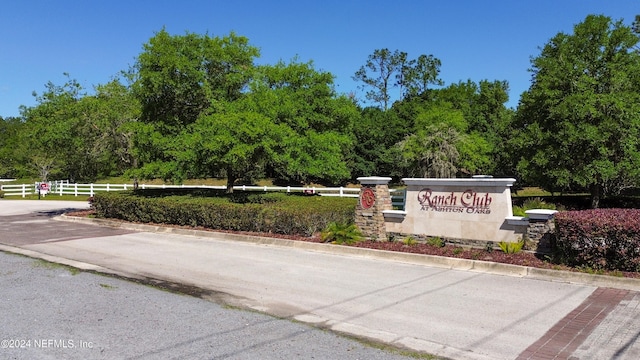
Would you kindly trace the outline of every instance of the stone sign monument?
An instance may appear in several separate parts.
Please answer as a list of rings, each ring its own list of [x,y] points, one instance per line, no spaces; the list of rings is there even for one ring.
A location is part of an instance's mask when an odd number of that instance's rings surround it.
[[[389,178],[370,177],[357,179],[363,184],[356,212],[356,223],[367,236],[381,240],[390,237],[401,237],[414,236],[419,238],[432,237],[440,237],[444,239],[477,242],[519,242],[527,232],[527,222],[513,216],[510,187],[516,180],[511,178],[496,178],[484,177],[480,178],[458,179],[408,178],[402,179],[406,187],[404,210],[392,210],[388,186]]]

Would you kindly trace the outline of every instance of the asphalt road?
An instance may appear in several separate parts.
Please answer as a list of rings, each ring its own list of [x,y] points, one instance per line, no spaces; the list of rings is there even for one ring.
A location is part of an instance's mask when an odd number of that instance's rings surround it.
[[[194,297],[174,293],[116,278],[77,271],[39,260],[0,252],[0,341],[0,358],[5,359],[252,359],[407,359],[403,356],[364,345],[354,340],[302,324],[254,312],[229,308]]]
[[[326,329],[397,346],[459,359],[539,359],[540,354],[553,354],[582,359],[637,359],[640,355],[640,344],[637,340],[640,333],[640,298],[637,281],[628,282],[618,278],[583,277],[578,274],[550,275],[517,267],[503,267],[475,262],[426,258],[320,244],[265,240],[216,234],[133,225],[130,230],[52,220],[51,212],[33,209],[31,203],[19,202],[3,217],[7,202],[0,201],[0,243],[2,248],[75,266],[178,287],[183,290],[198,289],[193,294],[211,300],[310,324]],[[164,326],[171,332],[174,328],[158,320],[146,325],[131,315],[117,321],[130,332],[143,326],[142,334],[154,334]],[[242,349],[255,345],[261,348],[282,337],[262,339],[253,333],[246,342],[236,339]],[[298,357],[296,352],[278,354],[273,358],[347,358],[341,353],[324,355],[304,353]],[[217,347],[218,332],[212,333],[200,328],[193,334],[200,334]],[[164,349],[160,341],[149,345],[145,350],[153,356],[156,349]],[[196,326],[192,316],[189,325],[176,325],[175,330]],[[104,336],[111,341],[120,333],[113,331]],[[80,341],[99,342],[96,334],[93,339],[76,338]],[[141,334],[125,336],[142,341]],[[21,218],[16,207],[26,207]],[[6,336],[32,336],[31,332]],[[116,311],[129,311],[123,304]],[[621,284],[625,290],[610,289]],[[74,286],[61,291],[73,293]],[[104,351],[111,351],[113,347],[110,342]],[[173,357],[163,352],[158,358]],[[105,291],[111,286],[97,285]],[[367,354],[356,358],[374,358]],[[245,358],[243,351],[235,358]],[[38,294],[39,286],[30,291]],[[150,295],[145,301],[156,301]],[[142,317],[150,316],[141,309]]]

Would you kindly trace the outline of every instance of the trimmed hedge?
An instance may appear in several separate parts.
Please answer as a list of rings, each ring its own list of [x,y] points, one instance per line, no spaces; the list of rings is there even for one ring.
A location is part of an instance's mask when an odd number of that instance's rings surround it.
[[[556,249],[558,253],[569,265],[586,267],[601,270],[640,271],[640,209],[597,209],[593,210],[558,212],[555,216],[556,235]]]
[[[216,193],[176,193],[137,191],[135,192],[119,192],[99,193],[94,196],[93,205],[98,217],[119,219],[133,222],[173,224],[224,230],[277,233],[277,234],[310,236],[334,222],[343,223],[353,223],[356,203],[356,199],[330,197],[289,195],[281,193],[269,193],[265,194],[247,193],[224,194]]]

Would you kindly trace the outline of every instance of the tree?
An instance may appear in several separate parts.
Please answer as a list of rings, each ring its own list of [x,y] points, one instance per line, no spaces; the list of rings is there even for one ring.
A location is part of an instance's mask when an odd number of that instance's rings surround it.
[[[391,99],[390,90],[394,87],[400,87],[401,97],[418,95],[427,90],[428,84],[439,84],[443,82],[438,77],[441,61],[432,55],[420,55],[416,60],[409,60],[407,53],[396,50],[392,53],[388,48],[374,50],[368,58],[366,63],[354,74],[353,79],[364,83],[362,89],[373,88],[365,94],[367,99],[380,104],[383,110],[387,110]]]
[[[247,38],[232,33],[223,37],[212,37],[188,33],[182,36],[171,36],[164,29],[159,32],[144,46],[144,50],[138,57],[136,64],[131,71],[134,92],[142,107],[140,119],[130,130],[135,134],[133,141],[139,168],[132,174],[147,178],[161,177],[166,180],[177,180],[184,176],[185,172],[178,160],[180,154],[181,136],[188,128],[202,117],[208,117],[226,111],[229,103],[237,101],[245,95],[246,86],[253,76],[254,60],[259,54],[258,49],[250,45]]]
[[[251,84],[245,107],[263,115],[277,125],[286,129],[267,166],[267,172],[279,182],[307,183],[316,182],[331,184],[343,183],[351,177],[347,161],[353,145],[353,127],[359,118],[358,109],[350,99],[344,96],[337,96],[333,87],[333,76],[330,72],[316,71],[312,62],[302,63],[294,59],[289,63],[280,62],[274,65],[266,65],[258,67],[256,79]]]
[[[391,80],[395,73],[399,72],[402,62],[402,58],[406,59],[406,53],[402,53],[397,50],[392,53],[388,48],[376,49],[368,58],[366,64],[359,69],[353,77],[353,79],[364,83],[363,89],[368,86],[374,88],[366,92],[366,99],[376,102],[380,104],[384,110],[388,110],[388,105],[391,98],[389,92],[394,85]],[[399,81],[403,84],[403,79]]]
[[[517,168],[526,180],[553,191],[564,191],[574,189],[588,189],[591,195],[591,206],[597,208],[602,196],[630,186],[638,186],[640,178],[640,147],[638,141],[640,134],[640,54],[632,50],[639,40],[629,27],[624,26],[621,21],[613,22],[609,17],[589,15],[583,22],[575,26],[573,34],[558,33],[542,49],[540,55],[532,59],[532,85],[522,96],[517,113],[516,127],[519,132],[515,139],[516,149],[522,155]]]
[[[418,56],[417,60],[413,60],[409,62],[408,66],[402,68],[403,78],[403,82],[406,88],[407,95],[415,96],[424,93],[428,88],[429,84],[441,85],[444,83],[438,77],[440,71],[441,61],[432,55],[423,55]]]
[[[496,80],[494,81],[482,80],[478,83],[468,80],[464,82],[459,82],[438,90],[430,90],[427,96],[435,101],[449,102],[455,110],[461,110],[468,125],[465,131],[473,138],[483,138],[484,144],[473,141],[469,142],[470,147],[477,145],[488,145],[489,158],[477,159],[482,161],[476,163],[475,168],[478,172],[486,174],[513,176],[514,172],[511,167],[505,139],[509,138],[511,134],[511,123],[513,119],[513,109],[507,109],[505,105],[508,100],[508,82]],[[470,154],[476,151],[468,149]]]
[[[22,142],[21,135],[24,128],[24,123],[20,118],[14,117],[4,118],[0,117],[0,177],[15,177],[23,174],[20,169],[27,160],[25,147],[20,145]]]
[[[396,111],[383,111],[376,107],[369,107],[362,110],[362,114],[357,126],[353,129],[355,137],[354,149],[350,159],[352,171],[352,179],[363,176],[398,176],[396,157],[393,153],[393,149],[394,145],[403,139],[411,128],[411,126],[407,127],[405,121],[399,117]]]
[[[22,109],[22,115],[25,120],[19,135],[20,143],[13,153],[27,154],[31,164],[28,168],[30,174],[42,177],[61,177],[76,181],[93,181],[98,178],[121,175],[124,171],[134,166],[132,147],[132,131],[126,128],[129,124],[138,120],[140,112],[140,105],[133,97],[130,89],[115,80],[105,85],[95,86],[95,95],[87,95],[77,81],[70,79],[63,85],[58,86],[50,82],[46,85],[46,89],[41,95],[35,94],[38,102],[36,106]]]
[[[182,150],[176,156],[183,169],[187,169],[186,173],[195,177],[214,177],[220,174],[220,170],[224,171],[227,181],[227,191],[231,193],[236,180],[243,177],[248,173],[260,171],[264,165],[272,156],[273,151],[286,130],[276,125],[266,117],[255,112],[231,111],[223,113],[216,113],[200,117],[181,137]]]
[[[117,78],[108,83],[95,87],[95,96],[86,96],[79,101],[78,105],[84,131],[83,135],[88,142],[88,155],[96,159],[98,166],[98,177],[117,175],[136,167],[136,159],[133,152],[133,129],[139,120],[141,111],[140,104],[134,96],[130,88],[122,84]]]
[[[424,128],[420,131],[409,135],[402,141],[398,145],[401,155],[401,159],[404,164],[409,176],[413,176],[439,178],[448,178],[455,177],[458,170],[456,163],[459,157],[459,153],[455,145],[458,142],[459,134],[454,128],[448,127],[441,122],[440,124],[432,124]]]
[[[30,158],[37,175],[41,176],[41,170],[44,166],[49,174],[58,174],[71,180],[91,178],[95,176],[96,167],[92,157],[88,156],[88,143],[83,135],[84,127],[80,118],[78,103],[84,94],[82,86],[75,80],[64,74],[69,78],[63,86],[58,86],[50,82],[46,84],[46,90],[40,95],[34,92],[38,105],[28,108],[21,108],[22,116],[25,120],[24,131],[25,141],[24,145],[29,147]]]
[[[461,111],[454,109],[450,103],[442,102],[435,102],[422,109],[415,118],[414,129],[396,147],[399,157],[399,161],[403,166],[405,174],[409,176],[440,177],[455,177],[459,172],[474,173],[479,169],[485,167],[490,160],[490,145],[481,137],[474,133],[468,133],[468,124]]]
[[[139,55],[133,70],[136,76],[134,90],[142,106],[142,121],[149,123],[160,123],[168,130],[174,129],[179,132],[182,127],[194,122],[202,112],[210,108],[217,101],[233,101],[242,96],[242,91],[251,77],[254,59],[259,56],[259,50],[250,45],[247,38],[232,33],[223,37],[213,37],[191,33],[180,36],[173,36],[162,29],[144,45],[144,51]]]

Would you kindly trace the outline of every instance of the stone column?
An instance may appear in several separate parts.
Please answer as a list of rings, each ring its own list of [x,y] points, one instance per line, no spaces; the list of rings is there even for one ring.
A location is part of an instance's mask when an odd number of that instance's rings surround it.
[[[379,241],[386,241],[387,237],[383,212],[385,210],[392,210],[392,203],[388,185],[391,180],[391,177],[361,177],[357,179],[362,185],[356,209],[355,223],[367,238]]]
[[[543,253],[547,254],[552,252],[552,236],[554,236],[555,224],[553,219],[556,212],[556,210],[541,209],[533,209],[525,211],[527,217],[529,221],[527,232],[527,240],[532,243],[532,249],[539,253]]]

